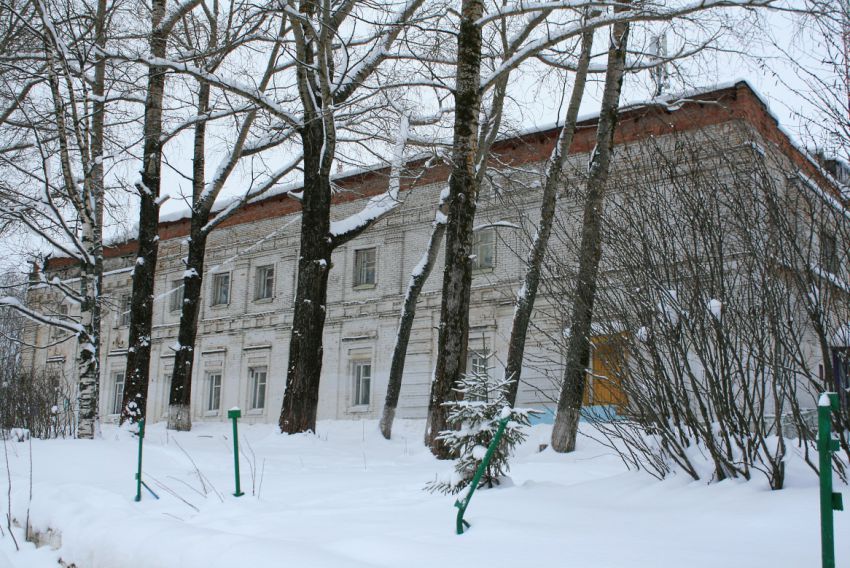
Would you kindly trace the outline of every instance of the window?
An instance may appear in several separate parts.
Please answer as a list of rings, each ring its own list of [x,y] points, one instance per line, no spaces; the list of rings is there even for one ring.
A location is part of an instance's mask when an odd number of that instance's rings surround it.
[[[274,265],[268,265],[266,266],[261,266],[256,269],[255,280],[255,289],[254,300],[270,299],[273,298],[274,286]]]
[[[212,282],[212,299],[211,304],[212,306],[221,305],[225,305],[229,303],[230,282],[230,273],[224,273],[222,274],[214,274]]]
[[[119,307],[119,325],[123,327],[129,326],[131,317],[131,296],[128,294],[122,294]]]
[[[184,297],[183,288],[183,279],[179,280],[175,280],[171,282],[171,287],[169,298],[169,312],[175,312],[180,311],[181,309]]]
[[[822,229],[820,236],[821,268],[836,275],[838,271],[838,259],[836,239],[835,235]]]
[[[490,355],[489,350],[486,348],[471,351],[469,359],[469,367],[468,371],[470,375],[483,376],[489,376],[489,363]]]
[[[207,373],[208,381],[207,411],[211,412],[218,411],[220,408],[221,397],[222,377],[221,372]]]
[[[114,386],[113,395],[112,414],[120,414],[122,409],[124,392],[125,374],[122,370],[113,374],[113,378]]]
[[[374,248],[355,250],[354,273],[354,287],[361,286],[374,285],[376,281],[376,249]]]
[[[490,362],[492,355],[487,347],[485,342],[481,348],[469,350],[467,373],[468,378],[474,377],[479,379],[479,385],[471,392],[466,393],[465,397],[471,400],[480,400],[485,401],[489,400],[490,388]]]
[[[265,404],[267,377],[267,367],[264,366],[260,367],[253,367],[249,368],[250,386],[251,390],[250,397],[250,409],[255,410],[264,408]]]
[[[55,326],[50,329],[50,336],[51,340],[56,340],[60,338],[65,334],[65,329]],[[69,311],[68,305],[63,304],[58,306],[58,314],[61,320],[67,320],[67,318]]]
[[[354,383],[354,393],[353,406],[368,406],[370,402],[371,376],[371,360],[359,360],[352,363],[352,372]]]
[[[472,270],[481,270],[492,269],[495,265],[495,255],[496,233],[494,228],[487,228],[475,232],[473,235],[472,254],[473,255],[472,266]]]

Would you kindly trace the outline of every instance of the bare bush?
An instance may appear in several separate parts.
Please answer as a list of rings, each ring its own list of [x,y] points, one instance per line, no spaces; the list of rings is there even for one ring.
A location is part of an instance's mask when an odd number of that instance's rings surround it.
[[[784,487],[786,455],[795,450],[815,472],[813,417],[818,392],[832,386],[824,369],[819,337],[839,324],[846,294],[831,282],[840,270],[841,260],[823,257],[822,233],[840,234],[835,224],[847,219],[833,212],[826,195],[801,182],[799,166],[771,156],[738,127],[725,127],[712,134],[664,137],[623,150],[619,167],[630,175],[616,177],[606,212],[604,273],[592,338],[608,374],[598,386],[621,390],[621,399],[585,415],[593,419],[605,442],[617,450],[626,463],[662,478],[676,468],[696,479],[751,478],[755,473],[764,475],[774,490]]]
[[[28,430],[31,436],[42,439],[73,436],[76,426],[76,395],[72,382],[55,373],[42,372],[37,374],[21,373],[15,377],[0,384],[0,430],[7,431],[18,428]]]

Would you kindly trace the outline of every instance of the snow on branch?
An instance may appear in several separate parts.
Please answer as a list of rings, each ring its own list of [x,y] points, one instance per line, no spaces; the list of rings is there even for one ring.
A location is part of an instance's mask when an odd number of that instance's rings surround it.
[[[274,100],[264,95],[255,88],[247,84],[221,77],[215,73],[208,72],[196,66],[163,58],[153,57],[131,56],[113,52],[107,54],[111,59],[120,60],[132,63],[139,63],[154,67],[159,67],[185,74],[204,81],[214,86],[245,98],[264,110],[279,118],[292,127],[297,128],[302,126],[301,119],[293,113],[288,111],[282,107]]]
[[[401,174],[404,164],[404,151],[409,134],[409,119],[408,115],[401,115],[398,134],[392,157],[390,175],[387,191],[380,195],[372,197],[362,210],[340,221],[331,222],[330,232],[335,246],[344,243],[358,235],[372,224],[393,210],[401,203],[399,199],[400,181]]]
[[[78,335],[79,336],[85,333],[85,329],[83,325],[76,322],[60,319],[49,316],[25,306],[18,298],[9,296],[5,297],[0,297],[0,307],[7,307],[15,310],[27,318],[38,323],[60,328]]]
[[[475,232],[490,228],[505,228],[518,229],[522,228],[518,225],[507,221],[498,221],[496,222],[483,224],[473,227],[472,231]]]
[[[717,8],[738,7],[768,7],[774,4],[776,0],[697,0],[675,7],[659,7],[653,4],[637,6],[631,5],[629,9],[618,12],[610,12],[563,27],[556,33],[548,34],[531,42],[505,60],[488,75],[481,77],[480,88],[482,92],[490,88],[499,77],[517,67],[526,60],[570,38],[575,37],[589,30],[608,26],[617,23],[643,21],[668,21],[698,12]]]
[[[576,10],[589,7],[600,8],[621,6],[626,7],[630,5],[622,2],[594,0],[590,1],[586,0],[562,0],[564,1],[526,3],[521,2],[507,9],[497,8],[495,12],[484,16],[480,18],[475,22],[479,27],[495,21],[499,21],[510,16],[516,16],[533,12],[543,12],[564,9]]]
[[[355,65],[340,75],[339,79],[332,86],[333,97],[335,102],[343,102],[352,94],[389,54],[389,50],[405,26],[413,17],[425,0],[408,0],[391,21],[375,35],[376,42],[366,55]]]

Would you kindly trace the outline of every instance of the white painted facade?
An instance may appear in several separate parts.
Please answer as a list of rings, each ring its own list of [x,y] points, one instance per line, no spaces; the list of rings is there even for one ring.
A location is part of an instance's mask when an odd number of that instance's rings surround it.
[[[216,229],[208,240],[204,286],[192,389],[192,421],[225,420],[227,409],[239,406],[246,421],[277,422],[282,404],[293,309],[299,239],[299,213]],[[409,275],[425,250],[443,181],[403,192],[404,204],[356,239],[334,251],[329,281],[323,364],[318,411],[319,419],[378,418],[383,406],[398,320]],[[478,269],[473,277],[469,340],[471,351],[493,353],[491,374],[502,374],[514,307],[514,297],[524,272],[524,260],[538,215],[542,160],[493,177],[483,190],[477,216],[478,225],[506,220],[520,228],[496,228],[492,266]],[[181,237],[161,241],[157,271],[148,414],[150,420],[165,420],[179,319],[179,302],[172,301],[172,289],[183,277],[186,248]],[[397,416],[425,417],[437,346],[443,261],[441,256],[421,296],[410,342]],[[544,285],[532,322],[518,404],[529,406],[548,405],[557,397],[561,358],[557,337],[562,337],[561,299],[548,296]],[[103,325],[101,417],[115,420],[126,361],[127,318],[121,315],[122,298],[130,293],[130,269],[135,256],[107,258],[104,289],[111,301]],[[61,368],[67,377],[74,377],[75,341],[71,340],[31,352],[32,369]],[[770,144],[744,122],[734,121],[708,128],[734,146],[755,142],[764,147]],[[578,204],[574,188],[581,184],[568,182],[559,204],[562,217],[575,220],[574,227],[578,231]],[[358,252],[374,248],[373,283],[356,262]],[[366,198],[335,205],[333,219],[341,219],[363,207]],[[45,346],[58,337],[56,331],[32,327],[30,337],[35,345]],[[577,181],[589,157],[579,153],[571,158],[571,182]],[[549,255],[567,259],[576,257],[561,242],[553,242]],[[33,301],[51,301],[35,291],[30,295]],[[615,168],[614,175],[629,175]]]

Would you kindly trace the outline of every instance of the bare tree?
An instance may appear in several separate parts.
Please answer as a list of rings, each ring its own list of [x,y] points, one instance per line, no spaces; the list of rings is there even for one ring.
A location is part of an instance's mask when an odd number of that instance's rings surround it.
[[[727,125],[702,132],[668,136],[627,148],[612,183],[612,198],[607,207],[604,237],[606,250],[595,329],[598,353],[612,376],[594,378],[594,385],[613,381],[622,394],[617,404],[608,407],[595,426],[626,462],[661,477],[676,468],[699,480],[705,470],[699,455],[707,456],[715,480],[764,474],[773,489],[782,489],[785,477],[784,459],[794,444],[814,471],[814,409],[822,383],[818,374],[819,352],[811,349],[816,330],[807,314],[813,294],[798,287],[797,279],[810,263],[791,262],[796,250],[818,251],[818,234],[825,224],[834,229],[845,222],[829,205],[822,192],[793,182],[801,166],[776,152],[762,150],[745,127]],[[842,310],[817,300],[831,322],[840,321]],[[781,202],[782,215],[770,212]]]
[[[125,404],[122,411],[122,420],[136,421],[145,417],[150,368],[151,335],[154,299],[154,281],[158,252],[158,230],[163,146],[166,141],[163,137],[163,111],[167,66],[163,64],[167,53],[168,41],[174,27],[202,1],[192,0],[177,5],[170,14],[167,9],[167,0],[152,0],[150,15],[150,26],[147,32],[149,59],[143,126],[143,144],[140,177],[135,187],[140,199],[137,245],[138,249],[133,273],[125,390]]]
[[[315,430],[323,351],[322,342],[326,310],[327,286],[332,251],[362,233],[400,203],[398,195],[400,169],[404,162],[402,153],[408,134],[404,118],[396,141],[388,192],[370,200],[364,210],[346,219],[332,223],[330,219],[333,193],[331,174],[338,143],[337,130],[345,112],[354,113],[357,105],[364,113],[363,104],[374,107],[375,102],[373,89],[381,85],[368,83],[377,76],[381,64],[389,58],[412,23],[426,17],[421,11],[423,0],[409,0],[395,10],[388,6],[376,6],[377,14],[360,13],[354,2],[346,1],[337,6],[325,3],[300,2],[298,11],[290,11],[288,15],[295,38],[295,61],[297,85],[302,115],[297,126],[303,149],[303,178],[300,252],[293,326],[287,370],[287,382],[279,424],[283,433],[292,433]],[[345,51],[355,47],[350,42],[337,42],[341,28],[354,18],[370,23],[372,28],[358,40],[359,61],[355,63]],[[346,65],[336,66],[336,60],[342,60]]]
[[[206,182],[205,161],[207,120],[194,119],[193,165],[190,231],[183,283],[180,325],[169,402],[168,427],[174,429],[188,431],[191,427],[190,407],[193,363],[204,271],[204,261],[207,240],[211,231],[238,212],[243,205],[263,195],[300,164],[300,156],[271,174],[256,187],[250,187],[213,216],[213,208],[225,184],[243,157],[252,155],[260,148],[267,150],[288,140],[293,134],[279,136],[270,144],[263,135],[253,137],[261,141],[258,147],[249,137],[261,111],[253,105],[239,123],[232,147],[222,160],[212,180]],[[257,35],[264,22],[248,17],[250,13],[244,4],[230,4],[224,14],[219,14],[218,4],[214,3],[213,8],[204,12],[209,46],[201,53],[196,65],[209,73],[214,73],[228,54],[237,49],[244,38]],[[287,32],[286,19],[280,19],[267,40],[272,46],[256,90],[262,94],[270,87],[284,49]],[[210,104],[210,83],[199,79],[196,117],[207,117],[213,114]]]
[[[35,81],[25,85],[4,112],[5,127],[14,131],[24,143],[17,146],[27,153],[2,153],[3,167],[24,182],[16,187],[7,186],[0,209],[1,214],[26,228],[44,242],[76,261],[78,268],[74,279],[42,278],[41,285],[52,288],[73,305],[79,306],[79,321],[63,314],[51,314],[24,304],[14,298],[4,298],[2,303],[41,323],[61,328],[75,335],[78,343],[79,393],[79,438],[93,438],[97,433],[101,311],[102,307],[104,180],[107,68],[105,53],[114,6],[108,7],[104,0],[93,3],[32,3],[33,21],[21,21],[22,13],[9,7],[14,19],[33,38],[36,49],[17,59],[13,65],[29,69]]]

